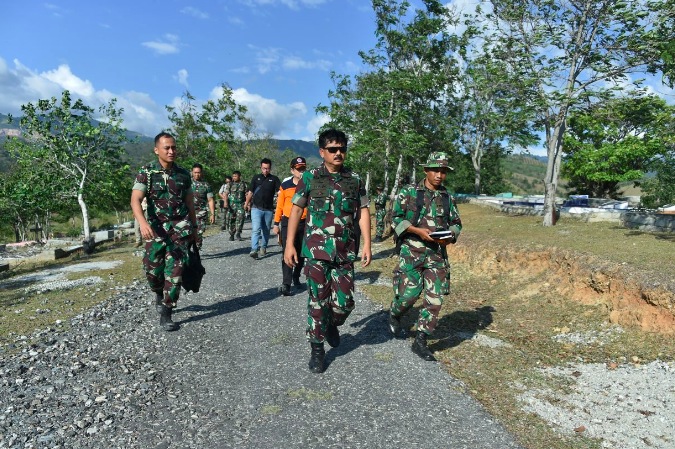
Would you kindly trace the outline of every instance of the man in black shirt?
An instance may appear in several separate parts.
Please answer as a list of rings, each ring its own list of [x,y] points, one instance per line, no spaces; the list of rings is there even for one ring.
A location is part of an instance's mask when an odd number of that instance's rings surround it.
[[[261,159],[261,174],[255,175],[249,185],[246,194],[245,209],[250,210],[252,223],[251,248],[250,256],[255,259],[266,254],[274,212],[274,202],[275,196],[278,192],[281,185],[279,178],[271,174],[271,160],[267,158]]]

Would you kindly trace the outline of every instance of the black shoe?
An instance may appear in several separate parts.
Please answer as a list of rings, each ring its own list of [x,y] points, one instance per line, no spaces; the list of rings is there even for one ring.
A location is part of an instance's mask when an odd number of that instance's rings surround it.
[[[162,305],[162,310],[160,313],[160,325],[164,330],[169,331],[173,331],[178,330],[179,326],[178,324],[173,322],[171,318],[172,312],[172,308],[167,307]]]
[[[163,303],[163,292],[155,292],[155,307],[157,311],[157,312],[161,314],[164,306]]]
[[[258,252],[256,251],[251,251],[249,254],[250,257],[254,259],[258,259]]]
[[[239,241],[242,241],[241,233],[237,233],[236,235],[236,239]]]
[[[234,241],[234,239],[235,241],[234,234],[230,234],[229,241]]]
[[[324,347],[323,343],[311,343],[311,357],[308,366],[310,371],[314,373],[322,373],[324,370],[324,358],[325,354]]]
[[[279,294],[283,295],[284,296],[290,296],[291,294],[291,290],[290,285],[286,284],[282,284],[278,289]]]
[[[338,328],[336,325],[329,325],[326,330],[325,340],[330,346],[334,348],[340,346],[340,336]]]
[[[389,329],[395,338],[400,339],[405,338],[406,335],[401,326],[401,317],[395,317],[390,312],[388,319],[388,325]]]
[[[431,351],[427,345],[427,335],[423,332],[417,330],[416,336],[411,348],[412,351],[424,360],[429,361],[436,361],[436,359]]]

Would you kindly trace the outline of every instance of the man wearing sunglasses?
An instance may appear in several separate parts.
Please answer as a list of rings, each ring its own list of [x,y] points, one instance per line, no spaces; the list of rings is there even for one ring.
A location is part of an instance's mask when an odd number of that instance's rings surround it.
[[[290,169],[292,176],[282,182],[277,198],[277,202],[274,219],[274,225],[272,231],[275,235],[279,236],[279,241],[282,248],[282,257],[281,261],[282,269],[282,284],[279,289],[279,293],[285,296],[290,296],[291,292],[291,281],[296,288],[301,288],[300,277],[304,263],[304,257],[300,256],[298,259],[298,264],[294,267],[290,267],[284,263],[283,256],[287,237],[288,221],[293,204],[292,199],[296,191],[296,186],[304,173],[306,168],[306,161],[304,157],[298,156],[293,158],[290,164]],[[305,227],[306,209],[302,215],[295,234],[295,245],[296,253],[300,254],[301,252]]]
[[[357,258],[357,224],[364,239],[362,255],[362,266],[368,266],[371,260],[369,200],[363,182],[359,176],[344,166],[347,149],[347,138],[344,132],[330,128],[319,135],[319,153],[324,162],[320,166],[304,173],[296,188],[288,224],[288,234],[284,254],[284,262],[292,268],[299,263],[299,256],[295,247],[296,231],[305,208],[308,216],[305,228],[305,237],[302,247],[302,255],[307,258],[305,269],[308,291],[308,315],[306,335],[311,345],[310,372],[321,373],[324,369],[324,340],[332,347],[336,347],[341,343],[338,327],[343,324],[354,308],[354,262]]]

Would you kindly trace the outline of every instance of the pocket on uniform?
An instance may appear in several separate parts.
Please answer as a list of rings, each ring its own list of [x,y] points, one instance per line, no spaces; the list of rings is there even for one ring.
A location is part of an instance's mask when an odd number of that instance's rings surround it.
[[[342,211],[349,213],[354,213],[356,209],[357,199],[353,197],[346,197],[342,199],[341,207]]]
[[[182,220],[178,222],[173,226],[175,232],[181,237],[186,237],[192,234],[192,227],[191,223],[187,220]]]
[[[392,284],[394,295],[398,297],[402,295],[404,291],[404,287],[400,284],[402,284],[402,272],[398,268],[393,271],[392,282]]]
[[[312,196],[310,200],[310,209],[314,211],[328,211],[330,207],[330,202],[328,196]]]

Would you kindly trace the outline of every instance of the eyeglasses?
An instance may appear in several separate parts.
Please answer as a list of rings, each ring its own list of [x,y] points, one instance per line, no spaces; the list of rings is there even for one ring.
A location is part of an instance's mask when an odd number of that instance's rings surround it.
[[[347,147],[345,146],[339,146],[335,147],[327,147],[323,149],[327,151],[331,154],[334,154],[338,152],[339,150],[342,154],[346,154],[347,150]]]

